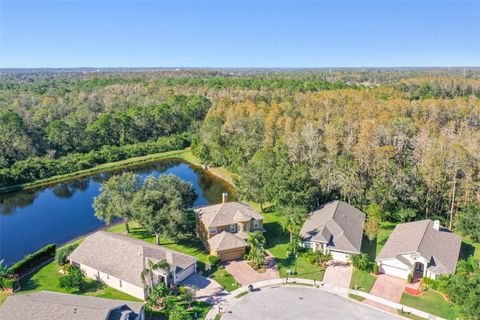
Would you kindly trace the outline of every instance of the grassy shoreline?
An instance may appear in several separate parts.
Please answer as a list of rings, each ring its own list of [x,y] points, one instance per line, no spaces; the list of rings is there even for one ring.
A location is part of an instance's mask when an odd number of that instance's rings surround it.
[[[54,176],[46,179],[36,180],[31,182],[3,187],[0,188],[0,194],[23,190],[25,190],[52,185],[55,183],[64,182],[93,175],[103,172],[108,172],[155,162],[160,160],[173,159],[181,159],[198,168],[202,168],[201,160],[192,154],[190,148],[185,149],[170,151],[132,158],[115,162],[111,162],[99,165],[92,168],[74,172],[67,174]],[[204,171],[221,179],[232,185],[233,185],[233,176],[226,170],[219,167],[215,167]]]

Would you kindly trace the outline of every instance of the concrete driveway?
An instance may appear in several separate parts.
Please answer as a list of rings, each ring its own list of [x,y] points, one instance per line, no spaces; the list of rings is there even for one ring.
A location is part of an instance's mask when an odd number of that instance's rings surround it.
[[[212,279],[203,276],[197,273],[194,273],[182,282],[183,285],[188,285],[197,288],[196,296],[196,300],[203,301],[212,304],[221,299],[228,294],[219,283]]]
[[[263,273],[258,272],[251,268],[245,260],[231,261],[224,263],[225,267],[225,270],[233,276],[237,282],[241,284],[242,286],[261,281],[279,278],[279,272],[274,259],[270,254],[266,258],[266,262],[267,266],[266,271]]]
[[[334,320],[342,320],[346,319],[353,320],[394,320],[400,318],[340,296],[316,289],[312,288],[289,285],[290,286],[276,286],[263,288],[247,294],[229,308],[221,318],[223,320],[249,320],[253,319],[272,320],[290,320],[294,319],[309,320],[325,319]]]
[[[324,276],[322,281],[329,284],[339,287],[345,288],[349,288],[353,269],[351,265],[333,263],[326,268]]]
[[[406,284],[406,280],[398,278],[383,274],[378,276],[370,292],[370,294],[398,303],[399,303]],[[383,309],[383,310],[394,313],[398,313],[393,309],[385,306],[376,302],[369,300],[364,300],[363,302],[372,306]]]

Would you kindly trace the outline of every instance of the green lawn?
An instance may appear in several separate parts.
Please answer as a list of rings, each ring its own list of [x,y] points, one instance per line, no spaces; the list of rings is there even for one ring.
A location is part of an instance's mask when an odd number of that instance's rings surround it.
[[[438,293],[431,291],[426,291],[423,295],[416,297],[405,293],[402,295],[400,303],[413,308],[421,310],[446,319],[455,319],[459,316],[457,308],[450,304]]]
[[[233,276],[223,269],[218,269],[211,273],[207,276],[217,281],[226,291],[231,292],[241,287],[239,283],[233,278]]]
[[[354,268],[350,284],[350,288],[366,292],[369,293],[373,285],[376,280],[375,276],[371,275],[370,271],[365,271]]]
[[[264,216],[264,227],[266,231],[265,235],[267,239],[267,248],[275,258],[279,271],[281,277],[286,277],[288,271],[286,270],[297,271],[297,275],[295,277],[318,280],[320,281],[323,279],[324,271],[322,268],[313,265],[306,261],[306,260],[303,256],[299,256],[296,262],[294,257],[287,257],[286,253],[289,240],[289,235],[283,231],[283,229],[280,224],[280,218],[273,213],[267,213],[265,212],[261,214]]]
[[[19,293],[24,293],[40,291],[48,291],[68,293],[72,293],[91,296],[114,299],[133,301],[140,301],[140,300],[125,293],[121,292],[90,279],[87,280],[87,288],[81,292],[71,292],[66,289],[59,287],[58,282],[62,274],[58,272],[60,268],[56,262],[51,262],[33,274],[23,279],[20,283],[21,289]]]
[[[165,247],[174,250],[196,257],[200,262],[204,263],[208,263],[208,254],[206,250],[200,240],[196,236],[189,239],[185,239],[174,241],[164,238],[160,238],[160,244]],[[136,222],[129,222],[130,232],[129,236],[152,243],[155,243],[155,238],[152,234],[147,232],[142,228],[138,226]],[[106,231],[124,234],[126,234],[124,224],[119,224],[109,228]]]

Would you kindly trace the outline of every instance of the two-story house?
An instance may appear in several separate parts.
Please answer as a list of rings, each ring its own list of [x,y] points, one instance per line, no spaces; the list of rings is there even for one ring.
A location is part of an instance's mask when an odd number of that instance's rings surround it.
[[[197,217],[197,234],[212,255],[219,257],[223,261],[242,259],[248,246],[246,240],[249,232],[253,232],[258,230],[263,232],[263,216],[258,213],[252,208],[246,204],[239,202],[227,202],[227,194],[223,194],[223,203],[219,204],[202,207],[195,209]]]

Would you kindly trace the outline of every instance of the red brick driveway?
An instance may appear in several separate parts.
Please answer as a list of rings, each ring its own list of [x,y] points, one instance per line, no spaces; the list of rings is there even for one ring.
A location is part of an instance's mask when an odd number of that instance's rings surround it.
[[[378,276],[370,292],[370,294],[398,303],[399,303],[405,287],[406,283],[404,279],[397,278],[392,276],[382,274]],[[392,313],[398,313],[394,309],[370,300],[364,300],[364,303],[368,304]]]
[[[279,273],[274,259],[271,255],[267,255],[266,260],[267,267],[265,272],[263,273],[258,272],[252,269],[245,260],[231,261],[224,263],[226,271],[232,275],[236,280],[239,283],[243,286],[246,285],[261,281],[279,278]]]

